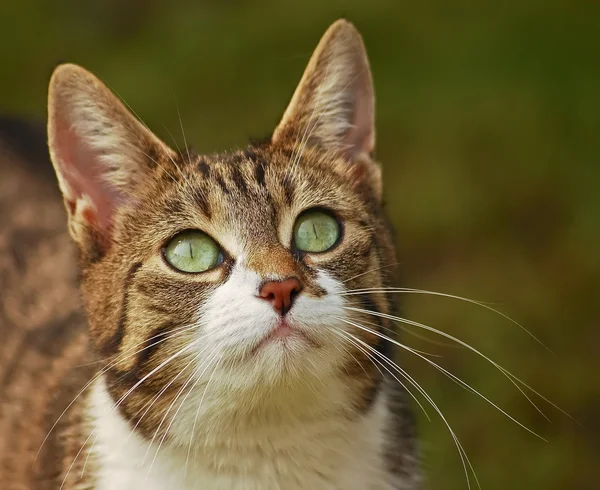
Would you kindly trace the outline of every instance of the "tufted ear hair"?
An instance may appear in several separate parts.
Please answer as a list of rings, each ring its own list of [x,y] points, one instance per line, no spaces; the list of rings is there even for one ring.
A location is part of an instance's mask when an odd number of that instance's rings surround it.
[[[354,26],[346,20],[337,20],[324,34],[311,58],[300,82],[282,118],[273,135],[273,142],[285,140],[306,140],[308,145],[316,145],[336,150],[341,153],[350,160],[373,153],[375,143],[374,112],[374,92],[369,64],[362,38]]]
[[[101,81],[89,72],[76,65],[66,64],[59,66],[52,75],[49,88],[48,117],[48,141],[50,153],[69,216],[70,231],[74,239],[84,251],[99,253],[110,244],[114,216],[119,207],[134,203],[156,155],[166,152],[169,156],[174,157],[174,152],[148,130]]]

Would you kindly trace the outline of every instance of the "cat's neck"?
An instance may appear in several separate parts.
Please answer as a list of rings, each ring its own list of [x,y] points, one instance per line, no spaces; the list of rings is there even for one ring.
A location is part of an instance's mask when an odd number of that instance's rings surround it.
[[[116,410],[111,410],[114,404],[102,381],[96,383],[89,401],[89,413],[97,433],[90,439],[96,442],[90,449],[95,465],[98,489],[125,490],[161,490],[174,488],[185,490],[208,488],[213,490],[230,489],[246,490],[335,488],[340,489],[387,489],[380,453],[387,414],[384,401],[378,400],[368,414],[351,420],[342,412],[332,410],[304,420],[301,425],[288,430],[285,426],[270,427],[268,419],[262,425],[255,423],[242,430],[239,424],[233,433],[227,426],[216,427],[211,422],[212,431],[208,434],[199,429],[192,446],[174,446],[166,442],[160,445],[160,437],[151,442],[132,432],[131,427]]]

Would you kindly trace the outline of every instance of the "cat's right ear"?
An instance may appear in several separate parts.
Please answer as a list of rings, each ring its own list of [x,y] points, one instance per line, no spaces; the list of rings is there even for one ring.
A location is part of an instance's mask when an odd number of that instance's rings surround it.
[[[273,133],[272,142],[290,141],[301,146],[305,144],[314,145],[337,151],[351,162],[368,158],[373,151],[375,143],[374,108],[374,94],[372,78],[366,51],[360,33],[350,22],[340,19],[331,25],[321,39],[311,58],[299,84],[279,124]]]
[[[358,183],[368,183],[377,198],[381,200],[381,171],[379,166],[372,158],[375,142],[375,121],[374,90],[368,58],[361,35],[350,22],[340,19],[332,24],[322,37],[307,66],[300,82],[279,124],[272,135],[272,143],[284,142],[298,148],[313,146],[335,151],[347,160],[353,180]]]
[[[98,78],[82,68],[70,63],[58,67],[52,75],[49,88],[48,123],[48,141],[50,153],[69,215],[70,232],[84,254],[102,255],[110,245],[115,214],[120,206],[134,204],[154,159],[152,155],[166,154],[174,158],[174,152],[148,130]]]

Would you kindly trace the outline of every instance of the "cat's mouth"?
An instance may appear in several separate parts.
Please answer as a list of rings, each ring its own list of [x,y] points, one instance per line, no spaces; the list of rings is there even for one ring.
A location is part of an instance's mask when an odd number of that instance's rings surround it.
[[[304,331],[291,323],[285,319],[281,319],[276,322],[271,330],[259,340],[257,344],[253,346],[248,357],[252,357],[262,350],[272,346],[278,347],[285,350],[289,350],[302,345],[314,348],[321,348],[320,343]]]

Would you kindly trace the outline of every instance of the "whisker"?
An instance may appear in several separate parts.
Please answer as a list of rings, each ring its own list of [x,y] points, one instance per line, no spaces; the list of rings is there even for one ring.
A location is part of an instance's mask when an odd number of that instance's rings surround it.
[[[422,340],[429,342],[435,345],[446,346],[454,348],[460,348],[462,347],[452,344],[448,344],[437,342],[415,333],[405,326],[407,325],[400,324],[399,327],[402,331]],[[398,333],[394,330],[384,326],[377,323],[364,320],[362,320],[364,324],[370,325],[374,327],[391,333],[395,335]],[[442,355],[430,353],[422,350],[417,349],[412,347],[415,351],[420,353],[424,355],[436,358],[442,358]]]
[[[467,465],[475,479],[477,486],[481,489],[477,476],[471,463],[466,451],[445,417],[437,405],[422,387],[404,370],[395,363],[360,339],[347,332],[346,333],[356,341],[363,345],[375,354],[380,356],[402,376],[409,381],[430,404],[438,414],[446,426],[454,441],[464,470],[468,488],[470,489],[471,485]],[[404,385],[386,368],[386,369],[404,388]],[[383,363],[379,362],[384,368]]]
[[[184,142],[184,147],[187,154],[188,162],[186,163],[191,164],[192,158],[191,160],[190,150],[187,141],[183,126],[181,115],[178,104],[175,94],[173,94],[175,104],[181,130]],[[206,197],[203,191],[199,188],[195,189],[188,180],[186,184],[190,187],[191,194],[188,194],[193,200],[198,193],[201,197]],[[173,141],[177,149],[178,154],[183,156],[183,153],[171,131],[163,124],[162,124],[164,128],[168,133]],[[182,171],[178,169],[185,181]],[[171,160],[174,164],[173,159]]]
[[[127,359],[132,357],[149,348],[171,339],[189,330],[191,330],[197,327],[196,323],[176,328],[171,331],[179,331],[178,333],[168,336],[137,351],[123,358],[123,356],[138,346],[148,341],[145,340],[136,344],[119,356],[106,366],[89,381],[83,387],[63,411],[47,433],[38,450],[34,459],[34,465],[44,445],[51,434],[62,418],[71,407],[84,392],[87,389],[98,379],[115,365]],[[151,340],[161,336],[160,335],[157,335],[148,339]],[[104,362],[104,360],[96,361],[97,362]]]
[[[73,367],[85,367],[106,362],[107,361],[112,360],[110,364],[112,366],[116,362],[120,362],[147,349],[147,348],[152,347],[179,335],[185,333],[185,331],[191,330],[199,326],[197,322],[174,328],[167,331],[168,336],[137,351],[127,357],[121,357],[133,350],[138,346],[165,335],[164,333],[160,333],[149,338],[141,341],[135,344],[116,357],[107,357],[88,363],[77,365]]]
[[[164,441],[175,419],[189,396],[200,381],[201,381],[204,374],[208,369],[213,361],[218,357],[218,350],[217,353],[203,364],[202,364],[193,372],[168,408],[159,425],[149,445],[146,453],[147,453],[163,423],[168,415],[170,411],[188,385],[192,378],[196,377],[195,381],[184,397],[179,406],[172,417],[170,422],[164,432],[149,468],[146,479],[150,475],[151,471]],[[204,364],[206,366],[198,376],[198,373],[202,368]]]
[[[142,150],[138,148],[136,148],[137,151],[146,157],[165,172],[176,184],[178,184],[178,180],[167,170],[165,166],[161,165],[157,160]]]
[[[478,350],[465,342],[449,334],[424,324],[392,315],[353,307],[343,307],[349,310],[380,317],[415,326],[436,333],[453,341],[465,347],[480,356],[491,364],[503,374],[523,395],[538,412],[547,420],[550,420],[542,411],[521,388],[515,381],[516,380],[524,384],[521,380],[508,371],[490,358],[482,353]],[[390,341],[395,342],[392,338]]]
[[[183,126],[181,115],[177,100],[175,95],[173,95],[175,103],[179,121],[184,143],[188,158],[188,163],[191,163],[191,159],[185,133]]]
[[[426,336],[413,331],[405,325],[400,326],[402,331],[422,341],[438,346],[446,348],[455,349],[462,349],[462,346],[451,343],[434,340]],[[444,356],[428,353],[426,354],[433,357],[442,357]],[[421,353],[425,353],[422,350]]]
[[[547,442],[544,438],[527,427],[490,400],[474,388],[464,381],[438,364],[415,351],[415,350],[376,331],[354,322],[347,320],[342,320],[355,327],[373,334],[381,338],[391,342],[403,349],[408,351],[427,362],[434,367],[461,386],[481,398],[500,412],[509,419],[530,433],[544,441]]]
[[[207,349],[206,347],[201,351],[194,357],[181,369],[179,373],[170,380],[148,404],[137,412],[136,415],[145,408],[145,410],[141,417],[138,420],[133,428],[130,432],[124,444],[125,445],[135,430],[141,422],[148,412],[156,402],[166,391],[187,369],[192,364],[197,361],[198,357],[202,355]]]
[[[187,478],[187,471],[190,454],[194,436],[198,417],[200,409],[202,405],[204,398],[211,383],[214,375],[222,359],[220,356],[215,365],[207,383],[204,390],[197,408],[190,438],[190,443],[188,447],[188,451],[186,457],[185,474]],[[191,389],[190,392],[194,389],[197,383],[197,381]],[[197,378],[200,380],[204,372]],[[185,401],[185,398],[182,402],[182,406]]]
[[[400,262],[396,262],[389,264],[385,265],[375,268],[369,270],[356,275],[342,281],[345,284],[359,277],[382,270],[388,268],[393,267],[400,264]],[[354,290],[351,290],[347,292],[351,292]]]
[[[170,380],[168,384],[161,389],[158,394],[153,397],[149,403],[136,412],[135,416],[137,416],[142,410],[146,409],[142,415],[137,421],[135,425],[124,442],[122,446],[125,446],[140,423],[145,416],[154,404],[159,399],[161,395],[165,393],[172,383],[176,381],[183,372],[196,360],[192,358],[177,375]],[[95,437],[89,450],[81,472],[81,476],[82,478],[90,455],[96,443],[99,434],[97,432]]]
[[[164,123],[161,123],[162,126],[169,135],[174,144],[176,149],[179,155],[180,154],[181,156],[182,152],[181,149],[178,143],[173,134],[169,129]]]
[[[192,200],[196,200],[194,194],[195,191],[190,182],[186,178],[182,171],[168,152],[165,147],[161,147],[161,150],[166,154],[169,159],[173,164],[181,176],[184,182],[189,188],[189,189],[184,186],[180,188],[183,194]],[[171,172],[168,171],[166,167],[162,165],[155,159],[140,149],[136,148],[137,151],[145,156],[150,160],[156,164],[163,172],[169,176],[174,183],[179,187],[180,183]],[[163,125],[168,133],[171,134],[169,130]]]
[[[119,98],[124,105],[134,114],[137,119],[146,129],[149,133],[153,133],[144,121],[143,121],[137,113],[119,94],[109,83],[104,80],[103,81]],[[185,178],[181,170],[175,162],[161,141],[159,145],[163,151],[172,162],[188,185],[193,191],[193,188],[189,182]],[[165,168],[160,166],[154,159],[150,159],[153,161],[166,172]],[[150,157],[138,148],[138,151],[150,158]]]
[[[204,191],[200,188],[194,188],[190,182],[185,177],[182,172],[171,157],[167,154],[172,163],[174,164],[189,188],[189,190],[185,189],[186,188],[182,189],[185,194],[193,200],[196,200],[197,196],[204,198],[206,198]],[[187,153],[188,163],[190,165],[192,160],[190,154],[182,124],[178,106],[177,105],[177,101],[175,100],[177,110],[179,118],[180,126],[182,131],[186,153]],[[167,132],[173,141],[176,147],[178,154],[183,156],[183,153],[171,131],[167,127],[166,125],[162,124],[163,127]]]
[[[354,356],[350,350],[344,348],[343,351],[347,354],[351,356],[355,360],[356,364],[360,366],[364,373],[368,376],[369,376],[369,374],[366,370],[362,363]],[[333,331],[333,332],[340,336],[345,332],[340,329],[336,328],[331,330]],[[382,377],[384,376],[383,372],[380,370],[378,366],[374,364],[377,370],[378,370]],[[368,355],[368,356],[371,361],[370,356],[371,355]]]
[[[554,355],[554,352],[550,349],[538,338],[531,332],[518,322],[504,313],[483,302],[460,296],[433,291],[411,288],[393,288],[367,288],[351,290],[340,294],[343,295],[354,295],[376,293],[395,293],[418,294],[423,294],[444,297],[462,301],[482,307],[502,317],[515,325],[521,329],[549,352]]]
[[[107,415],[112,413],[130,394],[148,378],[170,362],[193,346],[201,339],[191,342],[164,361],[141,379],[118,400],[109,411]],[[99,423],[97,423],[94,429],[88,436],[77,453],[68,469],[59,489],[62,490],[72,469],[79,456],[92,436],[97,433],[99,427]]]
[[[200,362],[200,365],[193,369],[182,386],[178,389],[175,397],[169,405],[162,418],[159,424],[153,434],[153,436],[149,443],[144,456],[142,463],[144,463],[149,454],[150,448],[154,442],[162,426],[171,410],[177,401],[183,393],[198,371],[205,364]],[[191,362],[197,362],[200,357],[202,353],[198,353],[192,358]],[[148,477],[151,471],[151,467],[147,476]]]
[[[159,144],[160,148],[174,166],[181,176],[184,182],[188,187],[190,189],[182,188],[183,192],[187,194],[190,198],[194,199],[194,188],[181,169],[169,152],[167,147],[163,142],[159,140]],[[167,171],[165,167],[160,165],[157,160],[153,158],[140,149],[136,148],[139,152],[143,154],[152,161],[171,177],[172,180],[177,184],[178,182],[171,173]],[[176,146],[178,147],[175,139],[172,134],[167,127],[163,123],[163,126],[168,133],[175,142]],[[149,132],[151,130],[142,122]],[[180,155],[182,153],[179,151]]]
[[[344,330],[335,329],[333,331],[347,340],[353,345],[366,355],[367,357],[374,365],[383,377],[385,376],[376,363],[377,359],[372,356],[368,351],[354,341],[359,339],[357,339],[347,332],[342,331]],[[431,421],[430,416],[416,396],[409,390],[409,388],[384,366],[379,363],[395,380],[400,384],[419,406],[428,420]],[[410,384],[416,383],[413,379]],[[380,353],[375,350],[379,355]]]
[[[162,388],[160,392],[154,397],[146,410],[129,434],[123,445],[126,444],[144,416],[145,416],[152,406],[158,399],[168,388],[187,368],[194,360],[193,358],[166,386]],[[99,435],[97,431],[89,451],[82,469],[81,477],[83,477],[83,473],[87,464],[88,459],[92,450],[95,445]],[[143,406],[137,413],[138,413],[145,408]],[[115,408],[121,403],[117,402]]]

